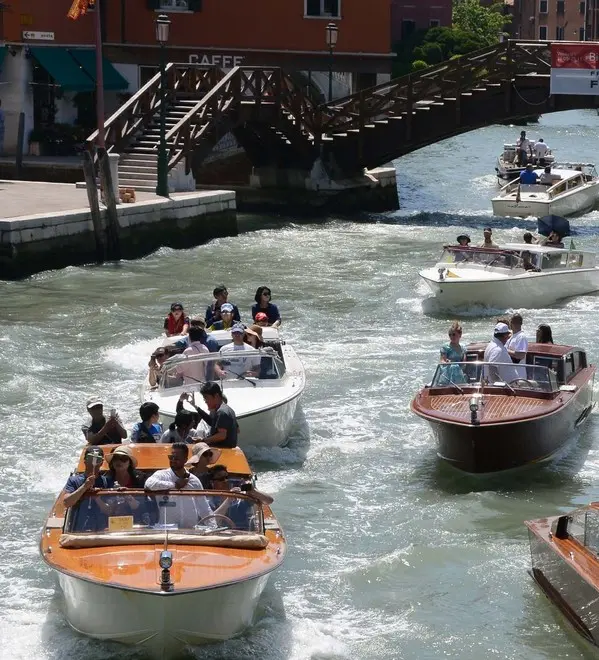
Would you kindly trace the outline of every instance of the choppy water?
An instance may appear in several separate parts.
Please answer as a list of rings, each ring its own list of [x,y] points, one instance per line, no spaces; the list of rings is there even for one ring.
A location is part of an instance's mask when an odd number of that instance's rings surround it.
[[[530,659],[583,658],[588,653],[528,578],[529,552],[523,520],[562,511],[597,498],[599,424],[595,413],[574,441],[571,451],[552,466],[515,477],[478,481],[458,474],[438,461],[429,429],[408,411],[410,397],[431,374],[450,319],[423,313],[424,288],[416,273],[439,254],[439,245],[465,230],[478,237],[489,222],[500,240],[515,239],[533,223],[491,218],[489,200],[495,189],[494,160],[503,142],[515,139],[520,128],[490,127],[421,151],[399,161],[403,211],[369,220],[361,219],[305,224],[286,217],[261,229],[185,251],[162,250],[140,261],[43,273],[22,282],[0,283],[1,418],[0,491],[0,658],[53,660],[133,658],[133,652],[77,636],[67,626],[54,580],[37,555],[37,537],[43,519],[83,444],[80,431],[86,397],[98,393],[132,424],[149,351],[155,346],[164,312],[175,298],[195,312],[203,310],[214,284],[226,282],[232,300],[248,311],[256,287],[267,282],[283,312],[285,331],[306,364],[308,386],[294,436],[286,448],[251,453],[261,487],[276,497],[275,507],[288,535],[290,550],[285,566],[273,577],[262,600],[257,625],[237,640],[196,650],[195,657],[208,660],[441,659]],[[539,310],[522,310],[529,335],[540,321],[552,324],[555,340],[581,344],[597,362],[599,296],[591,295]],[[543,117],[538,131],[560,156],[595,161],[598,117],[589,111]],[[599,250],[599,214],[593,213],[573,222],[579,244]],[[466,341],[489,337],[494,318],[475,313],[463,319]],[[246,227],[260,224],[248,217]]]

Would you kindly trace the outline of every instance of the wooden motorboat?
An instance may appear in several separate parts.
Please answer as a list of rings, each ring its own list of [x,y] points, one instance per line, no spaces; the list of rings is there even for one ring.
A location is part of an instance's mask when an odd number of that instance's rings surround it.
[[[244,353],[244,360],[254,360],[261,368],[255,378],[237,374],[234,368],[228,369],[227,364],[232,354],[216,353],[200,354],[188,357],[175,355],[164,363],[159,386],[152,388],[146,380],[142,388],[141,400],[154,402],[159,406],[162,423],[166,427],[174,420],[180,395],[184,392],[192,393],[196,407],[208,410],[199,391],[204,381],[196,377],[186,378],[180,375],[182,368],[191,370],[200,368],[207,378],[215,379],[215,364],[224,365],[227,370],[227,377],[218,381],[231,407],[235,411],[240,430],[239,446],[281,446],[287,442],[299,400],[305,388],[305,371],[302,363],[293,347],[279,336],[278,328],[263,328],[264,348]],[[231,342],[231,333],[227,329],[210,333],[222,346]]]
[[[593,407],[593,384],[596,367],[588,364],[585,350],[571,346],[530,343],[525,364],[491,365],[483,361],[486,344],[480,343],[467,346],[467,362],[439,364],[431,383],[421,389],[411,403],[412,411],[429,422],[438,443],[438,455],[456,468],[469,473],[491,473],[520,467],[549,460],[565,445],[575,428],[584,422]],[[497,366],[501,370],[500,375],[506,380],[497,380]]]
[[[506,180],[511,181],[519,177],[520,173],[526,168],[517,164],[517,145],[513,143],[511,144],[508,143],[503,145],[503,151],[498,157],[495,169],[497,173],[497,177],[501,180]],[[542,163],[538,164],[539,167],[547,165],[553,165],[555,161],[555,157],[550,150],[543,158]],[[533,159],[533,164],[537,165],[536,159]]]
[[[567,619],[584,638],[595,646],[599,645],[599,502],[595,502],[564,515],[550,517],[524,522],[528,528],[532,562],[531,575],[551,601],[556,604]]]
[[[599,270],[594,252],[552,247],[548,245],[517,243],[508,243],[496,248],[445,246],[441,259],[432,267],[422,270],[419,274],[433,293],[436,304],[445,309],[468,308],[474,306],[485,306],[504,309],[509,308],[546,306],[564,298],[590,293],[599,289]]]
[[[493,215],[500,216],[527,217],[531,216],[540,217],[553,214],[565,217],[584,213],[593,209],[599,200],[599,179],[594,164],[563,163],[553,167],[551,173],[558,179],[552,183],[523,184],[517,179],[505,185],[492,200]],[[543,176],[544,168],[534,170],[539,177]]]
[[[282,564],[286,550],[285,537],[270,507],[260,503],[243,492],[178,490],[151,492],[112,489],[91,492],[72,508],[65,511],[62,491],[54,504],[42,530],[40,550],[45,563],[55,571],[64,594],[68,622],[78,632],[103,640],[110,640],[140,647],[146,654],[162,660],[180,652],[186,646],[227,639],[239,633],[251,624],[259,598],[271,573]],[[212,502],[214,498],[229,498],[231,506],[243,503],[244,523],[235,523],[222,516],[185,522],[174,513],[183,510],[199,498]],[[149,474],[169,466],[170,445],[137,444],[129,446],[141,470]],[[252,477],[246,458],[239,448],[223,450],[218,463],[226,465],[231,479],[241,482]],[[114,512],[101,515],[96,507],[98,498]],[[130,497],[139,505],[136,511],[123,509]],[[84,472],[83,456],[76,471]],[[105,455],[113,448],[107,445]]]

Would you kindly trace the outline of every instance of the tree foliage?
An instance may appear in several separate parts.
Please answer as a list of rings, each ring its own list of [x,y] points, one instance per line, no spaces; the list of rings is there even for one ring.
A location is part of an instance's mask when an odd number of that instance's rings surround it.
[[[497,43],[499,34],[503,32],[504,25],[512,18],[503,14],[504,4],[498,1],[487,7],[481,5],[479,0],[454,0],[452,21],[453,27],[468,34],[478,41],[482,41],[486,45]]]

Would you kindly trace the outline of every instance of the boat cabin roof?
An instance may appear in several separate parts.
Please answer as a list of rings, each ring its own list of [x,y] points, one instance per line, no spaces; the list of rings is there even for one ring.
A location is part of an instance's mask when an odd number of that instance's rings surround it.
[[[168,455],[171,451],[172,444],[161,444],[129,443],[128,446],[137,461],[137,469],[144,471],[153,471],[170,467]],[[218,463],[226,466],[229,474],[250,476],[252,472],[244,453],[240,448],[222,448]],[[105,470],[109,469],[106,457],[116,448],[123,445],[102,445],[105,458],[100,469]],[[76,472],[85,472],[84,456],[87,447],[84,447],[79,459]]]
[[[529,342],[528,347],[528,352],[539,356],[556,357],[562,357],[575,350],[583,352],[583,349],[568,345],[550,344],[539,343],[533,342]],[[488,343],[489,342],[472,342],[466,346],[466,352],[471,353],[475,352],[481,354],[481,360]]]

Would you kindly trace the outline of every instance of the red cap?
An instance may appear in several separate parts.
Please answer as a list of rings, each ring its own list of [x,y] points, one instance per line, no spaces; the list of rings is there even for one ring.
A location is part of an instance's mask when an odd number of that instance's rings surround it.
[[[268,320],[268,317],[266,313],[262,312],[258,312],[255,317],[255,320],[258,321],[263,321]]]

